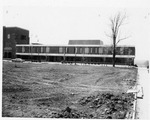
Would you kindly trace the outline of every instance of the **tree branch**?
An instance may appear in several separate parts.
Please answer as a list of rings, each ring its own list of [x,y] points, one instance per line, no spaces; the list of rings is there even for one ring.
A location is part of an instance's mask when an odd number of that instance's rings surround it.
[[[132,36],[127,36],[129,37],[125,37],[120,39],[116,42],[116,45],[121,41],[126,39]]]
[[[111,29],[113,34],[115,31],[115,27],[114,29],[115,24],[114,26],[115,23],[113,19],[111,18],[110,17],[111,25]]]
[[[113,41],[117,41],[114,43],[116,45],[121,41],[130,37],[127,37],[119,39],[120,36],[119,33],[120,35],[120,28],[123,24],[125,19],[126,19],[126,12],[123,16],[119,11],[118,14],[117,13],[114,17],[110,17],[111,27],[111,31],[112,31],[111,35],[109,35],[105,33],[106,35],[107,36],[113,39]],[[115,40],[117,40],[118,38],[118,41]]]
[[[119,29],[119,25],[118,27],[120,18],[120,12],[116,17],[116,21],[114,21],[115,23],[115,32],[116,36],[117,36]]]
[[[122,24],[123,26],[123,23],[126,17],[126,14],[125,13],[123,17],[122,18],[122,20],[121,18],[118,26],[119,28]]]
[[[108,37],[112,38],[112,35],[108,35],[105,31],[105,35]]]

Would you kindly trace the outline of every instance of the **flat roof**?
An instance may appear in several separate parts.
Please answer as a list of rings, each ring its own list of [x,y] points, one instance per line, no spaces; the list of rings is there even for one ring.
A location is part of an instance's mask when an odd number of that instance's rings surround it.
[[[13,26],[15,27],[10,27],[2,26],[6,29],[19,29],[27,31],[29,31],[29,30],[19,27]]]
[[[39,46],[52,47],[109,47],[113,45],[42,45],[44,44],[40,45],[26,44],[16,44],[16,46]],[[130,45],[117,45],[117,47],[134,47],[136,46]]]

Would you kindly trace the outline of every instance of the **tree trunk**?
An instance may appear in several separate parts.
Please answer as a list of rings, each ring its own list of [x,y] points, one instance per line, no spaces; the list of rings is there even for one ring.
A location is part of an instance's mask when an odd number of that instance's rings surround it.
[[[115,67],[115,49],[114,47],[113,54],[113,67]]]
[[[116,49],[116,36],[114,34],[113,39],[113,67],[115,67],[115,61]]]

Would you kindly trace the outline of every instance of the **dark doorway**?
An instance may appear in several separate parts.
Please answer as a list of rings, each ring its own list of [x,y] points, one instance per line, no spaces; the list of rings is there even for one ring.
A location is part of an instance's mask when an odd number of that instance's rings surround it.
[[[4,52],[4,58],[12,58],[12,52]]]

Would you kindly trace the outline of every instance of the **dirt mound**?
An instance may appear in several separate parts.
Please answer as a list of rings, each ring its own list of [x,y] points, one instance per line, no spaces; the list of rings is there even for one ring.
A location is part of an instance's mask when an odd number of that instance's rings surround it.
[[[111,93],[107,93],[105,94],[99,94],[95,96],[90,96],[82,98],[79,102],[82,106],[88,106],[93,109],[95,109],[97,114],[97,118],[107,118],[120,119],[125,118],[126,113],[133,105],[134,98],[134,94],[130,93],[131,94],[124,93],[117,95],[115,95]]]
[[[109,118],[116,119],[124,119],[126,116],[127,111],[133,106],[134,96],[134,95],[130,93],[130,94],[123,93],[119,95],[115,95],[110,93],[105,93],[107,94],[99,94],[95,96],[93,96],[83,97],[83,98],[79,100],[79,104],[83,106],[86,106],[88,109],[92,109],[93,113],[92,111],[89,115],[89,113],[85,111],[78,111],[69,107],[66,108],[66,109],[59,111],[61,112],[54,113],[52,114],[52,118],[95,118],[100,119],[98,118],[105,119],[111,119]]]
[[[69,107],[67,107],[63,110],[62,110],[59,112],[52,113],[52,116],[50,117],[55,118],[91,118],[94,116],[91,114],[87,114],[84,112],[80,112],[76,110]]]

